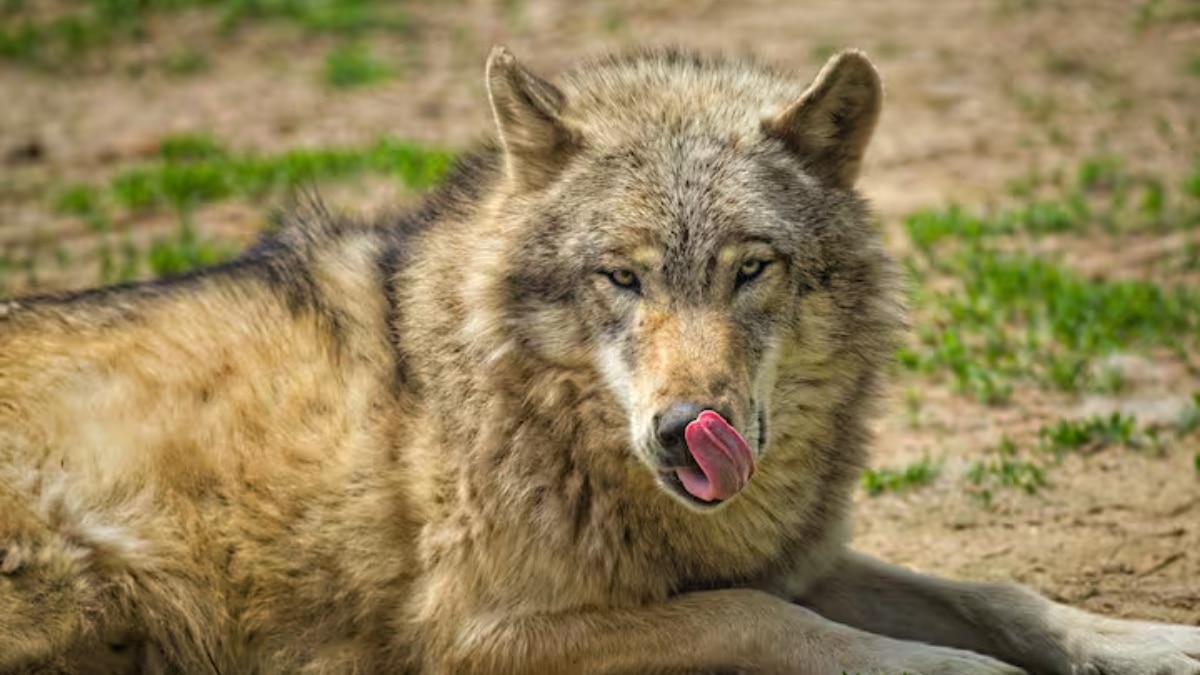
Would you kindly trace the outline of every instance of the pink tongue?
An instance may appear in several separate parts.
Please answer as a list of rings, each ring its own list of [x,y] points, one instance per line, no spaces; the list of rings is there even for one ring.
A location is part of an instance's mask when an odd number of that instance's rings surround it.
[[[700,468],[680,468],[675,471],[683,486],[690,494],[703,501],[725,500],[733,496],[745,486],[754,470],[754,458],[748,445],[742,436],[718,414],[712,411],[705,411],[685,428],[685,437],[689,449]]]

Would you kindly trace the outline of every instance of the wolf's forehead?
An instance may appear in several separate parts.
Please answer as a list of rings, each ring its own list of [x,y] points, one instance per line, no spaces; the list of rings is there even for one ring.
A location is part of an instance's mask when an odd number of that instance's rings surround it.
[[[696,253],[695,246],[740,237],[754,238],[757,229],[772,217],[772,207],[768,195],[781,172],[773,168],[774,158],[741,148],[742,140],[735,133],[723,137],[691,134],[667,135],[633,141],[616,151],[599,158],[578,179],[579,187],[590,194],[601,211],[600,219],[611,225],[610,233],[626,235],[628,240],[642,239],[643,243],[674,249],[685,247]]]
[[[564,84],[564,92],[569,103],[565,116],[593,141],[618,143],[630,137],[654,133],[747,133],[757,130],[765,117],[776,114],[799,95],[804,83],[791,81],[767,69],[741,62],[699,62],[647,59],[639,61],[612,64],[595,70],[584,69],[569,76]]]

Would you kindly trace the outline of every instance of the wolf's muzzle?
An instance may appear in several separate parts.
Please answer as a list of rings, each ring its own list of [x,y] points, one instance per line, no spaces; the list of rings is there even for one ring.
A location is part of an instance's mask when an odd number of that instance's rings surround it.
[[[693,402],[674,402],[663,411],[656,415],[653,421],[657,439],[664,451],[668,462],[679,461],[673,466],[688,466],[694,464],[687,447],[685,435],[687,426],[698,418],[700,414],[706,410],[712,410],[726,419],[733,419],[730,411]]]

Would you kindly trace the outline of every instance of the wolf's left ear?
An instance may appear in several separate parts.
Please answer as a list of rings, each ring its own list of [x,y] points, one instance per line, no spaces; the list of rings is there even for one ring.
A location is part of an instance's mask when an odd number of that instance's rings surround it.
[[[880,78],[875,68],[862,52],[848,49],[832,57],[821,70],[814,81],[797,101],[776,117],[765,121],[764,128],[769,135],[782,139],[789,147],[803,158],[808,169],[818,178],[843,189],[852,187],[858,176],[865,151],[881,111],[883,92]]]
[[[560,117],[567,104],[565,96],[554,86],[525,69],[505,47],[495,46],[487,60],[486,75],[490,102],[506,157],[506,166],[510,177],[523,187],[534,188],[542,186],[556,175],[577,146],[576,136]]]

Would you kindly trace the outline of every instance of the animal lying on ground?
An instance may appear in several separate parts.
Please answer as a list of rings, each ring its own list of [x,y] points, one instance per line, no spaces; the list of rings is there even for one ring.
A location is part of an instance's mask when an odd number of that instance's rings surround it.
[[[1115,620],[1052,602],[1020,586],[943,580],[911,573],[850,551],[847,507],[869,445],[868,420],[902,327],[895,271],[853,186],[882,106],[882,83],[867,57],[853,50],[834,56],[810,85],[755,62],[662,50],[590,61],[551,85],[498,47],[488,59],[486,79],[499,141],[463,158],[452,176],[414,213],[359,224],[310,206],[231,264],[179,279],[10,302],[0,318],[0,672],[587,674],[679,672],[1200,675],[1200,628]]]

